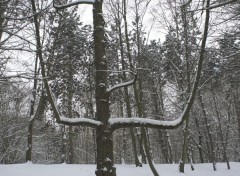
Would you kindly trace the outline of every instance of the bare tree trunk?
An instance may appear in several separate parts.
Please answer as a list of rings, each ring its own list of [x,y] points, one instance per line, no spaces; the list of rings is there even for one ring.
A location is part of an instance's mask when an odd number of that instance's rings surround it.
[[[143,126],[141,129],[141,134],[144,150],[141,152],[145,152],[146,153],[146,157],[149,165],[154,176],[159,176],[159,175],[156,169],[152,160],[152,157],[150,152],[151,148],[150,148],[147,135],[146,130]],[[137,110],[139,117],[144,118],[146,117],[145,112],[143,107],[143,103],[142,86],[142,82],[141,77],[138,81],[139,85],[138,84],[139,90],[139,95],[136,95],[140,97],[138,99],[135,97],[137,105]]]
[[[120,48],[121,58],[122,69],[124,70],[126,69],[125,65],[124,56],[123,44],[122,37],[122,31],[120,21],[120,13],[118,10],[118,16],[117,23],[119,39]],[[132,142],[133,149],[135,162],[137,168],[139,165],[141,168],[142,164],[139,161],[139,160],[137,156],[137,152],[136,141],[134,134],[134,132],[133,128],[130,128],[130,134]],[[126,105],[127,115],[128,118],[132,117],[132,113],[130,103],[128,89],[127,87],[124,87],[124,96]],[[127,73],[123,72],[123,79],[126,80],[126,74]]]
[[[240,98],[238,90],[238,88],[235,89],[234,99],[234,103],[237,119],[237,125],[238,129],[237,127],[238,131],[237,129],[238,135],[238,151],[240,148]],[[240,160],[240,156],[238,156],[239,158]]]
[[[184,49],[186,64],[186,68],[187,86],[187,94],[190,94],[191,89],[190,70],[190,58],[189,41],[188,30],[187,11],[187,7],[191,2],[191,0],[190,0],[187,2],[188,3],[181,6],[181,13],[183,22],[184,36]],[[184,138],[182,155],[179,168],[180,172],[184,173],[184,166],[186,162],[187,158],[189,142],[189,114],[186,118],[184,130]],[[192,167],[193,169],[193,166]]]
[[[26,155],[26,162],[31,161],[32,159],[32,145],[33,147],[32,141],[33,131],[33,127],[36,116],[37,112],[36,113],[36,114],[34,114],[35,108],[37,88],[37,78],[36,80],[37,75],[37,71],[38,63],[37,65],[38,61],[38,56],[36,56],[35,64],[34,79],[35,77],[34,82],[32,94],[33,97],[31,101],[30,111],[30,115],[28,129],[28,139]],[[39,104],[43,102],[40,101],[38,106],[42,106]]]
[[[127,54],[130,66],[131,69],[134,70],[133,62],[131,54],[130,44],[128,34],[128,30],[127,17],[127,13],[126,6],[127,8],[126,0],[124,0],[123,3],[124,12],[123,15],[125,30],[126,43],[127,47]],[[142,144],[140,137],[139,140],[140,153],[141,155],[142,161],[139,161],[139,159],[137,159],[139,163],[138,165],[141,166],[142,164],[141,162],[146,160],[145,157],[145,156]],[[138,101],[139,103],[139,98],[137,92],[137,87],[135,83],[133,86],[134,90],[134,95],[137,103]],[[131,133],[133,133],[132,131]],[[135,145],[134,143],[133,145]]]
[[[207,131],[208,138],[210,147],[210,157],[212,164],[213,162],[213,168],[215,172],[216,170],[216,165],[215,156],[214,145],[212,137],[212,132],[211,134],[210,126],[208,122],[207,115],[204,104],[202,97],[200,93],[200,90],[199,92],[199,98],[201,107],[203,114],[203,116],[205,123]]]
[[[194,118],[196,126],[197,127],[198,137],[198,144],[196,141],[197,144],[196,145],[198,149],[199,153],[199,155],[201,163],[204,163],[204,159],[203,155],[202,146],[203,143],[202,138],[203,137],[199,128],[200,128],[200,125],[197,117],[195,116],[194,115],[195,119]]]
[[[104,31],[104,27],[105,23],[102,14],[102,1],[96,1],[93,5],[93,18],[94,30],[95,58],[96,80],[95,78],[96,84],[96,117],[98,121],[102,122],[102,125],[96,129],[97,153],[97,165],[96,176],[116,176],[116,169],[113,165],[113,133],[108,125],[108,121],[110,117],[109,104],[109,93],[106,92],[107,86],[107,60],[105,50]]]
[[[61,158],[61,163],[68,163],[66,162],[66,158],[67,144],[67,136],[66,132],[65,125],[63,125],[62,130],[62,144],[61,155],[62,153]]]
[[[67,93],[68,103],[67,101],[68,116],[69,118],[73,118],[72,107],[73,92],[72,88],[73,80],[73,75],[71,65],[68,69],[67,88]],[[68,133],[69,139],[68,137],[69,141],[69,145],[68,158],[68,162],[69,164],[73,164],[74,162],[74,139],[73,134],[74,136],[73,127],[71,126],[69,126],[69,135]]]
[[[219,131],[220,138],[222,147],[223,161],[224,162],[228,163],[227,164],[227,168],[230,169],[230,166],[226,150],[223,133],[222,129],[222,125],[221,120],[219,109],[217,105],[216,98],[214,92],[212,92],[214,104],[216,116],[217,116]]]

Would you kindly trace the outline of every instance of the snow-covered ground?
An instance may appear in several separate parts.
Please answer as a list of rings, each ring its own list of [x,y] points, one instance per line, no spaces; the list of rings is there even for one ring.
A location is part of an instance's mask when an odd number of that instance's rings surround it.
[[[69,165],[65,164],[43,165],[28,163],[25,164],[1,165],[0,166],[0,176],[95,176],[95,172],[96,166],[94,165],[75,165],[77,164]],[[160,176],[240,176],[240,163],[234,162],[230,164],[232,169],[228,170],[225,163],[217,163],[217,171],[213,171],[211,164],[195,164],[195,171],[191,171],[190,166],[186,164],[186,173],[182,174],[178,172],[178,164],[166,164],[156,165],[159,172]],[[117,176],[153,176],[148,165],[145,165],[141,168],[137,168],[133,165],[116,165],[117,171]]]

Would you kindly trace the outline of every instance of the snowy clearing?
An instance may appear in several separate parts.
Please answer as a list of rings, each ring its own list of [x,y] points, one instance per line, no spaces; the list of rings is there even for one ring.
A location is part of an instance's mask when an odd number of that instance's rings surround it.
[[[95,172],[96,166],[94,165],[89,165],[83,164],[79,165],[75,164],[70,165],[66,164],[62,164],[44,165],[28,163],[24,164],[0,165],[0,176],[68,176],[95,176]],[[217,163],[217,171],[213,171],[211,164],[195,164],[195,171],[191,171],[190,166],[186,164],[186,173],[182,174],[178,172],[178,164],[157,164],[156,166],[159,172],[160,176],[239,176],[240,170],[240,163],[233,162],[229,164],[231,165],[231,169],[228,171],[225,163]],[[148,165],[145,165],[141,168],[137,168],[133,165],[116,165],[117,171],[117,176],[153,176]]]

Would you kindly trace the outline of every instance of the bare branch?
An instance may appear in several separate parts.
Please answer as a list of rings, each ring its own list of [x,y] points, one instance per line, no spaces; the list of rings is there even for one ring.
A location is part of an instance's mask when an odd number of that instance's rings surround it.
[[[120,88],[125,87],[132,85],[136,82],[137,78],[137,74],[133,73],[134,74],[134,78],[132,80],[125,82],[120,83],[107,89],[106,92],[109,93],[115,90]]]
[[[37,12],[34,14],[27,16],[19,18],[15,18],[8,16],[3,17],[6,19],[15,20],[23,20],[27,19],[32,18],[36,15],[42,14],[42,13],[52,7],[51,4],[52,6],[52,2],[50,3],[43,9],[42,9],[38,12]]]
[[[57,9],[62,9],[77,5],[82,4],[94,4],[95,0],[78,0],[67,4],[61,5],[56,5],[54,0],[53,2],[53,7]]]
[[[18,48],[8,47],[1,47],[1,49],[6,51],[7,50],[15,50],[24,51],[32,53],[33,52],[37,52],[35,50],[27,49],[26,49],[22,47]]]
[[[212,5],[207,8],[202,8],[194,10],[191,10],[187,12],[197,11],[208,10],[206,9],[210,10],[225,6],[226,5],[227,5],[231,4],[235,2],[239,2],[239,0],[233,0],[229,1],[220,3],[215,4],[217,3],[212,3],[216,5]]]
[[[0,79],[5,80],[7,80],[15,78],[20,78],[29,79],[33,79],[34,77],[34,75],[26,73],[20,73],[16,74],[7,76],[0,77]],[[36,78],[36,79],[41,80],[41,79]]]
[[[224,6],[238,1],[240,0],[230,0],[232,1],[228,1],[220,3],[219,3],[215,5],[210,6],[208,9],[212,9]]]

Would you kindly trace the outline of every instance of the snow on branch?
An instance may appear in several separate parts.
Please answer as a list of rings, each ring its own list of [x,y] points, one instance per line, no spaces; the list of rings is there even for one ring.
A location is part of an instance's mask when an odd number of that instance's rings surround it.
[[[53,4],[54,8],[58,9],[62,9],[77,5],[82,4],[94,4],[95,0],[76,0],[78,1],[71,2],[66,4],[60,5],[55,4],[55,1],[53,1]]]
[[[133,79],[126,82],[123,82],[113,86],[107,89],[106,92],[109,93],[113,91],[114,90],[124,87],[131,85],[135,83],[137,79],[137,74],[132,72],[131,72],[134,76],[134,78]]]
[[[111,118],[109,119],[109,123],[114,130],[121,128],[132,127],[146,127],[150,128],[169,129],[174,129],[179,127],[184,121],[188,115],[192,106],[193,96],[191,96],[185,108],[180,117],[174,120],[168,121],[155,120],[150,117],[144,118],[135,117],[131,118]]]
[[[48,84],[47,83],[48,91],[46,91],[49,98],[50,103],[54,112],[55,118],[56,116],[57,123],[58,123],[71,126],[78,126],[80,125],[85,126],[89,126],[95,128],[98,126],[102,125],[103,124],[99,121],[94,120],[89,118],[81,118],[83,117],[77,118],[67,118],[61,115],[57,107],[57,104],[54,96],[48,86]],[[46,88],[46,84],[45,82],[45,86]]]
[[[198,66],[196,74],[195,79],[190,96],[189,95],[188,101],[180,117],[179,117],[175,120],[170,121],[166,121],[154,120],[150,118],[111,118],[109,119],[109,123],[111,127],[113,130],[121,128],[132,127],[147,127],[163,129],[173,129],[178,127],[186,120],[190,113],[190,111],[193,105],[195,97],[197,92],[202,69],[203,62],[205,55],[205,51],[206,43],[208,32],[209,27],[210,11],[209,6],[210,8],[210,0],[207,0],[206,13],[206,14],[203,37],[202,41],[199,55]]]
[[[181,118],[175,119],[177,120],[169,121],[164,121],[156,120],[148,118],[144,118],[135,117],[131,118],[113,118],[109,119],[109,123],[114,130],[119,128],[132,127],[146,127],[153,128],[170,129],[176,128],[180,125],[177,124],[180,124]]]
[[[38,14],[36,14],[36,8],[35,1],[33,0],[31,0],[33,13],[37,15],[34,16],[34,22],[36,33],[35,31],[37,46],[36,45],[37,51],[37,55],[38,53],[41,68],[41,72],[43,81],[48,99],[49,102],[52,108],[54,115],[56,119],[57,123],[74,126],[81,125],[87,126],[94,127],[96,128],[97,126],[102,125],[102,123],[98,121],[90,119],[84,118],[68,118],[61,116],[61,115],[58,109],[55,97],[54,97],[48,83],[47,77],[43,55],[41,40],[39,24],[38,19]]]
[[[102,125],[102,123],[98,121],[92,119],[86,118],[68,118],[60,116],[60,123],[71,126],[79,126],[77,125],[87,126],[94,127],[94,128],[98,126]]]

